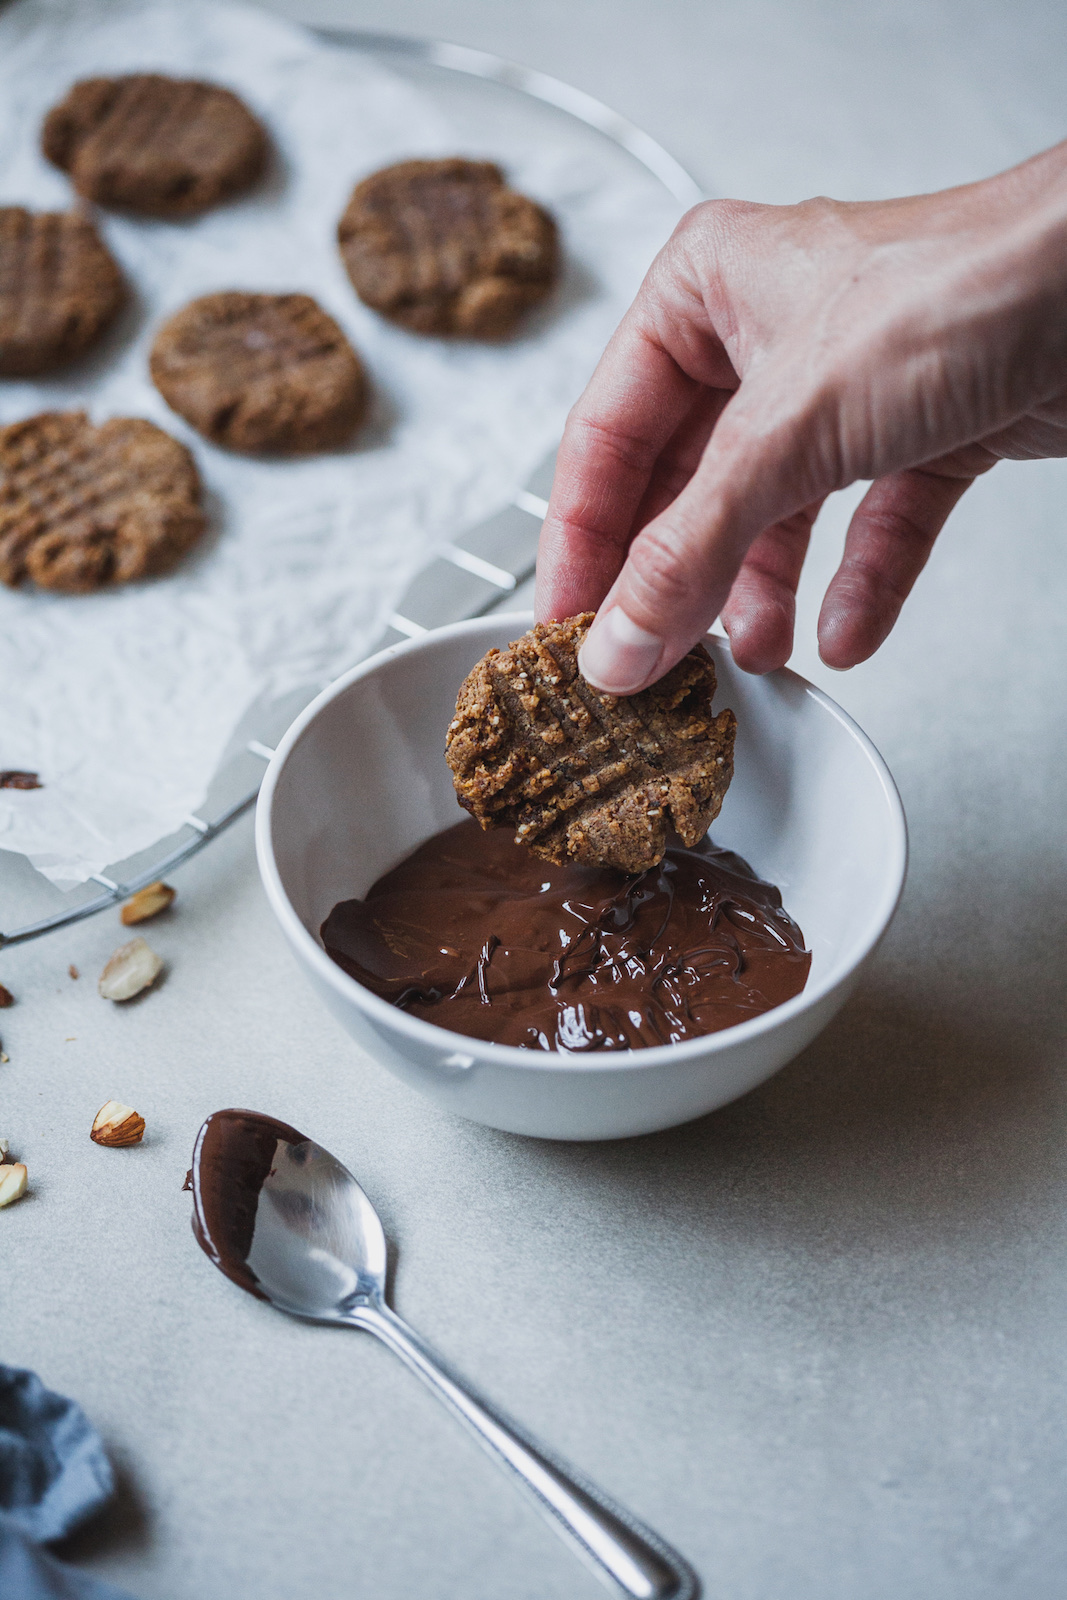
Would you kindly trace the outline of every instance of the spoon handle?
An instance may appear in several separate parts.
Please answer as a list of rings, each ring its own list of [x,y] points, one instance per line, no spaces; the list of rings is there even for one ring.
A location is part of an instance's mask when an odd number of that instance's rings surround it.
[[[697,1600],[700,1585],[693,1570],[660,1537],[610,1500],[604,1493],[561,1463],[473,1392],[439,1359],[423,1339],[386,1305],[361,1305],[350,1313],[351,1322],[377,1336],[405,1362],[468,1427],[490,1455],[513,1474],[519,1485],[532,1497],[540,1513],[607,1586],[628,1600]]]

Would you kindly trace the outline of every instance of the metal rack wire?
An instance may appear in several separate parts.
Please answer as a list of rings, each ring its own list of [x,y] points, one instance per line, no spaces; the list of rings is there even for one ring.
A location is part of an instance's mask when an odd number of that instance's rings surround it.
[[[468,536],[467,543],[480,539],[498,546],[506,538],[515,550],[512,565],[504,566],[459,543],[445,544],[412,583],[399,609],[390,615],[386,631],[368,654],[395,642],[400,637],[416,637],[459,617],[483,615],[533,573],[537,529],[547,510],[547,501],[528,490],[521,490],[512,503],[526,527],[502,529],[500,515]],[[262,773],[210,819],[193,813],[185,819],[180,842],[136,871],[116,878],[100,872],[90,878],[103,892],[60,911],[0,935],[0,948],[23,943],[102,912],[184,863],[222,833],[256,802]],[[275,750],[258,738],[249,738],[230,761],[231,767],[240,756],[251,756],[265,767]],[[420,600],[423,589],[436,598],[436,616],[429,615]],[[460,588],[447,582],[449,569],[465,580]],[[288,702],[286,715],[291,719],[298,707]],[[306,696],[307,701],[320,690],[317,683]],[[225,771],[212,787],[225,784]],[[407,611],[422,611],[423,621]],[[445,579],[434,568],[444,567]]]

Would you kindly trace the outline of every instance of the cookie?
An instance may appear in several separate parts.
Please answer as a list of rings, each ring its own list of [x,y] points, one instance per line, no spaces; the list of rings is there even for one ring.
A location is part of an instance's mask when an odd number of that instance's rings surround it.
[[[550,215],[533,201],[507,187],[501,170],[495,164],[453,159],[407,161],[375,173],[356,185],[338,229],[339,248],[350,278],[361,299],[388,318],[415,332],[492,339],[509,334],[523,313],[548,295],[558,276],[559,252],[556,226]]]
[[[367,387],[362,367],[340,327],[308,295],[227,292],[208,295],[187,305],[160,328],[151,350],[151,377],[168,404],[209,440],[238,451],[293,453],[328,449],[346,442],[364,416],[367,403]]]
[[[27,577],[43,588],[83,593],[165,572],[200,538],[206,522],[200,506],[200,481],[193,458],[184,446],[147,420],[119,417],[95,428],[83,412],[40,414],[0,429],[0,580],[12,587]]]
[[[579,674],[576,657],[595,614],[588,612],[559,623],[537,625],[505,650],[490,650],[464,681],[445,745],[459,802],[487,829],[505,826],[515,830],[515,839],[546,860],[613,867],[639,874],[663,859],[672,825],[689,848],[699,842],[718,813],[732,776],[736,721],[731,711],[711,712],[716,670],[707,650],[698,644],[654,686],[620,699],[595,690]]]
[[[0,212],[0,376],[31,376],[75,360],[100,337],[125,301],[125,289],[120,270],[89,219],[77,213],[33,213],[21,207],[1,207]]]
[[[265,130],[237,95],[219,85],[152,74],[135,74],[127,76],[90,78],[74,84],[63,100],[48,113],[42,129],[42,148],[47,159],[69,175],[77,193],[102,205],[162,218],[180,218],[197,214],[248,188],[263,171],[269,146]]]

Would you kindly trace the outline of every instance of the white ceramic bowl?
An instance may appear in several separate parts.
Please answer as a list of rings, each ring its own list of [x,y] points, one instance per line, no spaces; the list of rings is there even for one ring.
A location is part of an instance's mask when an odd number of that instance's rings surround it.
[[[447,1109],[506,1131],[567,1140],[603,1139],[651,1132],[695,1118],[741,1095],[771,1075],[806,1046],[845,1002],[895,912],[906,871],[906,825],[898,793],[882,758],[856,724],[827,696],[787,669],[758,679],[735,668],[725,639],[708,637],[719,676],[715,707],[731,706],[738,718],[735,777],[711,834],[781,888],[786,909],[798,920],[814,957],[803,993],[762,1016],[704,1038],[637,1051],[570,1055],[486,1044],[413,1017],[373,995],[326,956],[317,931],[336,901],[363,895],[379,876],[460,816],[442,749],[461,679],[488,648],[505,645],[531,624],[528,615],[496,616],[454,625],[384,651],[344,675],[315,699],[289,728],[267,770],[259,801],[256,828],[258,859],[268,899],[300,964],[339,1021],[397,1076]]]

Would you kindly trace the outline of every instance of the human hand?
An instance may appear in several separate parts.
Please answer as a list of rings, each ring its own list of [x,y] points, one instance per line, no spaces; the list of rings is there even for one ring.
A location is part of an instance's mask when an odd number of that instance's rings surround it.
[[[654,264],[566,425],[538,558],[538,617],[549,620],[600,607],[579,659],[584,675],[605,691],[630,694],[656,680],[691,648],[721,611],[737,663],[753,673],[780,667],[791,653],[797,586],[813,522],[826,494],[861,479],[875,480],[852,518],[841,564],[825,595],[819,622],[820,653],[828,665],[844,669],[869,657],[887,636],[950,511],[974,478],[1000,459],[1067,455],[1067,142],[996,178],[935,195],[850,205],[820,199],[785,208],[710,201],[688,213]]]

